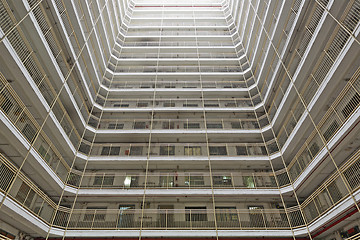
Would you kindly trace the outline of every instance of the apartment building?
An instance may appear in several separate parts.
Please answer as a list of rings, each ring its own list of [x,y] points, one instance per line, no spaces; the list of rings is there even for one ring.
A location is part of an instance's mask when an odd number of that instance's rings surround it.
[[[0,239],[187,239],[314,239],[335,240],[360,238],[360,23],[360,0],[181,0],[0,0]]]

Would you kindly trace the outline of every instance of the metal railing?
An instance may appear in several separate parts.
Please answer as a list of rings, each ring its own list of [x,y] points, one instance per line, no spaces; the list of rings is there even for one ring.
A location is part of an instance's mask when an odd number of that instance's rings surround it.
[[[154,88],[158,89],[165,88],[163,89],[172,88],[173,90],[180,89],[200,89],[207,90],[211,91],[211,89],[236,89],[247,88],[245,81],[241,80],[233,81],[227,80],[229,81],[210,81],[202,80],[200,85],[200,80],[189,80],[167,81],[162,81],[158,79],[156,82],[150,79],[142,81],[140,80],[126,80],[122,81],[118,80],[111,80],[104,77],[102,84],[110,89],[110,91],[114,89],[130,89],[139,90],[147,88],[153,90]]]
[[[212,130],[219,130],[219,134],[223,130],[250,130],[259,129],[268,125],[267,117],[264,115],[259,119],[259,123],[257,119],[246,118],[242,119],[215,119],[207,118],[206,122],[205,124],[204,119],[197,118],[181,119],[154,119],[152,124],[150,119],[100,119],[94,116],[89,119],[88,125],[96,129],[104,129],[129,130],[133,129],[160,130],[205,130],[205,129]]]
[[[214,60],[220,58],[230,59],[234,59],[238,62],[237,54],[235,53],[200,53],[199,54],[195,53],[184,53],[180,52],[176,53],[163,53],[159,54],[155,53],[129,53],[123,52],[116,57],[121,58],[115,60],[122,61],[129,59],[142,59],[142,58],[158,60],[158,59],[167,58],[174,58],[178,59],[185,58],[193,58],[197,60],[198,60],[198,58],[209,58]]]
[[[291,133],[304,112],[305,108],[300,98],[302,98],[305,104],[309,104],[318,89],[321,85],[346,43],[350,38],[350,34],[345,34],[344,30],[338,24],[335,30],[324,50],[321,54],[318,62],[315,66],[312,73],[303,87],[299,89],[300,95],[295,100],[292,108],[284,121],[283,126],[277,137],[281,146],[285,143],[288,137]],[[290,84],[290,80],[288,74],[292,77],[297,69],[296,67],[302,59],[317,26],[325,10],[317,4],[315,4],[312,10],[312,17],[307,21],[306,34],[303,35],[303,40],[299,41],[298,45],[287,67],[287,71],[282,71],[281,74],[282,75],[280,85],[269,109],[269,117],[272,119],[278,110],[277,105],[284,99],[286,91]],[[347,11],[343,15],[343,21],[347,23],[347,19],[353,19],[354,15],[353,11],[357,5],[353,0],[353,3],[349,3]],[[358,18],[356,22],[352,21],[348,28],[354,29],[354,27],[358,22]],[[325,0],[323,2],[325,7],[329,1]],[[269,69],[275,67],[270,65]],[[277,64],[277,60],[273,63]]]
[[[64,129],[72,143],[76,146],[80,140],[80,136],[77,131],[77,128],[73,125],[72,121],[67,112],[50,81],[38,58],[35,54],[20,27],[19,26],[8,34],[7,38],[23,64],[23,65],[28,72],[40,92],[44,98],[49,107],[51,107],[54,114],[61,125]],[[2,16],[8,20],[0,22],[0,27],[3,27],[3,22],[12,21],[13,17],[11,11],[7,5],[4,5],[3,0],[0,4],[6,11]],[[56,48],[54,54],[59,56],[61,52]],[[83,104],[80,111],[84,113],[85,105],[83,102]],[[1,81],[7,82],[1,74]],[[42,24],[42,29],[46,28],[46,25]]]
[[[321,186],[298,207],[297,206],[285,209],[241,209],[231,208],[223,209],[219,208],[211,209],[138,209],[128,206],[117,209],[72,209],[62,207],[56,208],[56,204],[20,172],[17,172],[17,168],[2,155],[0,155],[0,170],[3,177],[0,183],[0,190],[19,204],[44,221],[49,224],[50,219],[54,219],[54,226],[70,229],[161,229],[212,229],[216,228],[221,229],[288,229],[301,227],[305,225],[300,211],[304,211],[307,225],[314,221],[354,192],[360,188],[360,153],[356,152],[339,170],[346,182],[345,184],[337,171],[328,178]],[[102,184],[110,181],[103,175],[95,181]],[[191,176],[188,175],[188,181],[191,185]],[[185,173],[177,177],[187,177]],[[200,183],[198,178],[194,178],[196,183]],[[214,216],[218,222],[215,227],[215,221]]]
[[[324,144],[329,142],[332,138],[342,127],[353,113],[360,105],[360,67],[351,78],[351,79],[330,107],[308,138],[288,166],[289,174],[293,181],[303,172],[325,145]],[[281,139],[277,140],[281,143]]]
[[[253,109],[253,107],[260,103],[260,97],[254,95],[252,99],[248,98],[208,98],[204,99],[196,98],[187,98],[183,99],[179,98],[164,98],[150,99],[146,97],[137,99],[128,98],[120,99],[119,98],[113,99],[109,98],[105,98],[98,94],[96,101],[96,103],[105,108],[111,108],[112,110],[115,108],[121,109],[122,108],[136,108],[137,110],[140,108],[158,108],[163,107],[168,108],[175,107],[184,109],[189,108],[195,109],[196,108],[240,108],[244,107]]]
[[[146,180],[146,189],[210,189],[261,189],[265,188],[272,189],[276,189],[277,187],[274,174],[265,172],[244,172],[242,173],[229,171],[217,172],[213,172],[211,177],[209,173],[199,172],[184,172],[180,171],[176,172],[154,172],[147,175],[147,176],[143,173],[133,173],[131,172],[116,172],[84,173],[80,186],[77,180],[75,176],[72,181],[66,184],[83,189],[91,188],[92,189],[96,188],[105,189],[144,189]]]
[[[198,40],[200,41],[163,41],[159,42],[155,41],[143,42],[130,41],[130,39],[127,41],[123,43],[123,47],[149,47],[147,46],[154,47],[168,46],[181,47],[210,47],[216,46],[223,47],[227,46],[228,48],[229,46],[233,47],[234,45],[230,38],[229,39],[228,41],[213,41],[211,42]]]
[[[171,72],[175,73],[184,72],[213,72],[217,73],[228,72],[243,72],[243,69],[239,66],[236,65],[232,66],[219,66],[214,63],[215,66],[200,66],[202,67],[188,65],[190,66],[177,65],[171,66],[160,66],[162,65],[155,66],[157,65],[151,66],[124,66],[118,65],[116,66],[111,63],[109,63],[108,68],[114,72],[114,74],[129,73],[135,72],[136,73],[152,73]]]
[[[357,98],[356,98],[356,95],[354,95],[355,96],[355,98],[353,97],[354,101],[356,101]],[[312,153],[312,155],[316,154],[316,153]],[[334,128],[334,125],[331,127]],[[28,135],[28,133],[25,134]],[[26,132],[28,131],[27,129]],[[31,132],[31,130],[29,130]],[[293,168],[296,169],[296,168]],[[350,105],[351,106],[351,104]],[[353,106],[353,107],[355,107]],[[61,117],[62,118],[62,117]],[[336,125],[336,124],[335,125]],[[25,130],[24,130],[25,131]],[[70,131],[71,132],[71,131]],[[315,148],[316,149],[316,148]],[[311,155],[310,156],[311,156]],[[313,156],[312,156],[313,157]]]
[[[207,157],[209,156],[214,158],[224,156],[230,157],[249,156],[262,156],[267,158],[267,148],[270,154],[273,154],[279,151],[274,140],[267,142],[266,145],[262,143],[210,143],[208,144],[204,142],[194,143],[155,143],[151,144],[143,143],[115,143],[111,144],[109,143],[103,144],[91,143],[83,140],[79,149],[80,152],[86,155],[94,156],[116,156],[117,158],[121,156],[127,159],[131,159],[131,157],[146,157],[149,155],[153,157],[155,156],[164,157]],[[111,149],[115,149],[116,148],[113,153]]]
[[[35,149],[52,170],[57,174],[62,181],[65,181],[70,168],[60,153],[48,137],[41,128],[22,101],[20,100],[1,73],[0,76],[0,109],[8,118],[13,125],[22,135]],[[77,138],[71,137],[71,139],[78,141]]]
[[[195,30],[189,29],[185,31],[180,30],[176,31],[172,31],[171,29],[165,29],[160,32],[160,31],[155,29],[151,31],[150,31],[143,29],[138,29],[130,28],[126,33],[127,38],[135,36],[195,36],[196,33],[196,36],[229,36],[230,34],[228,30],[227,29],[222,31],[216,30],[218,31],[209,30],[203,29],[205,30],[201,30],[201,28],[197,29],[195,34]]]
[[[207,21],[201,21],[199,20],[194,23],[194,19],[181,19],[181,21],[173,21],[173,19],[167,19],[170,21],[166,21],[159,19],[148,19],[145,21],[138,21],[136,22],[132,20],[130,23],[132,28],[137,27],[143,27],[143,28],[155,26],[156,27],[191,27],[189,28],[195,27],[195,28],[203,26],[218,27],[227,28],[226,22],[224,18],[220,19],[224,21],[210,22],[209,23],[208,19],[203,19]]]

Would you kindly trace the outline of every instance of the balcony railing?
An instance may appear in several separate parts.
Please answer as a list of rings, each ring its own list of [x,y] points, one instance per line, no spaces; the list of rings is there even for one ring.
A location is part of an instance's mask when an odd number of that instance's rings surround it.
[[[102,144],[91,143],[83,140],[79,150],[82,154],[93,156],[122,156],[128,159],[132,157],[145,157],[149,156],[170,157],[215,157],[213,158],[226,156],[228,157],[251,156],[267,156],[267,148],[270,155],[279,151],[274,140],[270,141],[265,145],[262,143],[210,143],[208,144],[203,142],[195,143],[155,143],[151,144],[141,143],[124,143]]]
[[[26,107],[21,100],[20,100],[1,73],[0,76],[0,109],[8,118],[17,129],[28,142],[30,144],[32,144],[39,154],[52,170],[64,181],[70,168],[60,153],[56,148]],[[79,139],[77,137],[74,132],[70,132],[70,138],[73,144],[78,144]],[[60,122],[61,126],[66,126],[66,118],[64,117],[64,121]]]
[[[173,66],[116,66],[111,63],[109,63],[108,68],[116,73],[154,73],[171,72],[175,73],[184,72],[209,72],[213,73],[234,72],[243,72],[242,68],[241,67],[236,65],[234,66],[199,66],[201,67],[195,66],[185,66],[181,65]]]
[[[144,157],[151,156],[172,157],[176,156],[187,157],[194,157],[201,156],[206,157],[210,156],[214,157],[219,156],[253,156],[258,155],[267,156],[266,146],[270,154],[274,153],[278,151],[276,142],[270,140],[267,145],[235,144],[214,144],[209,146],[215,147],[209,150],[203,142],[198,145],[165,144],[151,145],[150,153],[147,144],[112,144],[94,145],[91,151],[97,156],[118,156],[122,155],[127,158],[133,156]],[[0,86],[1,88],[1,109],[8,117],[23,135],[30,143],[36,139],[33,144],[38,153],[60,178],[64,181],[69,170],[67,163],[63,160],[61,155],[42,131],[35,137],[39,127],[23,104],[13,91],[5,79],[1,78]],[[316,142],[320,142],[318,138],[314,138],[314,134],[312,134],[308,141],[312,141],[311,145],[307,142],[302,149],[288,167],[290,175],[293,181],[305,170],[307,166],[321,149]],[[337,100],[331,111],[336,111],[340,106],[342,113],[349,117],[355,109],[359,106],[360,102],[349,93],[359,87],[359,80],[355,74],[349,83]],[[330,134],[327,128],[320,127],[324,132],[324,138],[330,140],[332,135],[344,124],[346,119],[344,119],[335,129],[333,124],[329,125],[333,132]],[[278,172],[277,178],[281,186],[291,183],[286,172]],[[83,141],[79,151],[85,154],[89,153],[91,144]],[[330,114],[325,114],[322,124],[329,121],[325,119],[335,120],[330,116],[339,116],[334,112]],[[187,130],[192,126],[188,123]]]
[[[143,28],[155,26],[156,27],[187,27],[194,28],[204,26],[211,28],[212,27],[219,27],[228,28],[228,26],[225,20],[221,21],[212,22],[206,21],[199,21],[199,20],[194,23],[194,20],[192,19],[181,19],[181,21],[174,21],[174,19],[167,19],[170,21],[162,21],[161,19],[157,21],[150,19],[145,20],[144,18],[144,20],[135,22],[136,21],[130,21],[129,27],[141,27]]]
[[[164,29],[164,30],[160,32],[159,30],[155,29],[152,31],[139,29],[135,29],[131,28],[127,31],[125,31],[126,37],[141,36],[196,36],[229,36],[230,34],[228,30],[227,29],[222,31],[216,30],[218,31],[214,31],[210,29],[209,30],[196,29],[196,33],[194,29],[189,29],[185,31],[180,30],[174,31],[168,29]]]
[[[164,41],[158,42],[154,41],[148,42],[136,42],[132,41],[124,42],[123,47],[160,47],[164,46],[183,47],[212,47],[216,46],[221,47],[235,47],[231,39],[228,41],[211,41],[213,42],[205,41]]]
[[[192,11],[186,12],[175,12],[161,11],[155,12],[157,11],[139,11],[139,8],[135,8],[135,10],[132,14],[132,18],[135,19],[141,18],[142,19],[147,18],[156,19],[160,18],[158,14],[161,14],[161,18],[170,18],[174,19],[181,18],[207,18],[207,19],[215,17],[218,18],[224,18],[224,14],[222,10],[220,8],[217,10],[213,9],[213,10],[208,9],[207,11],[201,8],[201,9],[197,8],[193,8]]]
[[[300,94],[294,102],[293,106],[289,113],[281,131],[278,137],[280,145],[284,144],[287,138],[290,134],[303,114],[305,109],[304,104],[308,105],[316,94],[316,91],[320,88],[321,84],[326,78],[332,67],[343,50],[351,36],[339,25],[337,25],[336,29],[330,38],[324,50],[320,55],[319,59],[312,72],[303,87],[298,89]],[[292,59],[288,64],[287,71],[281,70],[282,79],[281,88],[278,88],[269,110],[269,117],[273,118],[277,110],[279,110],[277,105],[285,96],[286,90],[289,86],[291,81],[295,81],[290,79],[294,75],[298,65],[301,61],[316,28],[321,18],[325,11],[319,4],[315,4],[313,8],[313,14],[311,19],[309,20],[306,34],[302,35],[309,40],[300,43],[301,49],[294,52]],[[356,9],[357,4],[349,2],[348,10],[344,14],[344,23],[348,23],[347,27],[353,31],[359,19],[354,16],[354,9]],[[329,1],[325,0],[322,2],[325,7]],[[356,19],[356,21],[346,22],[350,19]],[[355,72],[354,76],[356,79],[358,73]],[[276,60],[273,64],[277,64]],[[275,66],[271,66],[268,68],[272,68]]]
[[[142,173],[121,173],[117,172],[99,173],[85,173],[82,178],[81,185],[76,181],[80,178],[75,177],[77,173],[74,172],[70,181],[68,181],[68,185],[85,189],[89,188],[94,189],[144,189],[146,184],[146,189],[205,189],[210,190],[211,188],[218,189],[276,189],[277,186],[274,174],[263,172],[253,172],[243,173],[227,171],[212,173],[211,177],[209,173],[199,172],[180,172],[174,172],[148,173],[147,175]]]
[[[164,230],[181,229],[191,230],[202,229],[235,229],[239,230],[248,229],[289,229],[290,227],[286,217],[285,211],[281,210],[244,210],[230,209],[202,210],[187,210],[175,209],[171,210],[151,209],[129,209],[121,210],[92,210],[85,213],[81,210],[76,210],[72,212],[70,219],[65,218],[65,222],[60,216],[67,214],[63,212],[56,220],[54,225],[61,228],[66,227],[69,229],[140,229],[160,229]]]
[[[285,209],[223,209],[219,208],[198,210],[190,209],[135,209],[129,206],[116,209],[71,209],[60,206],[56,212],[56,204],[21,172],[3,156],[0,154],[0,169],[2,177],[0,183],[0,190],[15,201],[48,224],[52,222],[56,227],[71,229],[159,229],[165,230],[170,229],[230,229],[284,229],[297,228],[313,222],[329,210],[340,203],[352,193],[358,190],[360,186],[360,156],[358,151],[337,171],[331,176],[310,196],[298,207],[293,207]],[[110,180],[103,177],[96,181],[102,184]],[[198,184],[198,178],[192,179]],[[304,214],[305,222],[302,217],[301,210]],[[191,176],[187,179],[191,183]]]
[[[360,68],[359,68],[339,95],[321,120],[309,136],[308,138],[288,166],[289,174],[293,181],[301,174],[314,159],[315,157],[341,128],[360,105]],[[282,139],[279,138],[280,145],[282,145]]]
[[[234,61],[238,61],[237,57],[238,58],[236,53],[215,53],[217,52],[211,53],[198,53],[200,54],[194,53],[159,53],[161,54],[155,53],[126,53],[122,52],[118,57],[120,61],[126,59],[132,59],[145,58],[147,59],[151,58],[155,60],[163,58],[174,58],[181,60],[181,58],[192,58],[196,59],[201,58],[209,58],[215,60],[219,58],[231,58],[236,60]]]
[[[76,147],[76,141],[79,142],[80,136],[77,131],[77,128],[74,127],[73,123],[61,101],[57,96],[58,94],[55,90],[50,81],[38,58],[32,48],[30,44],[19,26],[18,26],[9,33],[7,37],[13,48],[14,49],[23,65],[31,77],[32,80],[44,98],[49,107],[50,107],[60,123],[65,129],[64,129],[68,136],[75,145]],[[6,10],[2,16],[8,21],[0,21],[0,27],[4,27],[1,25],[6,22],[12,22],[12,16],[11,9],[2,1],[0,4]],[[86,111],[86,105],[83,101],[80,108],[82,112]],[[7,81],[1,74],[0,79],[3,83]],[[57,50],[54,50],[58,56],[62,55],[61,51]],[[10,92],[10,89],[6,90]],[[41,26],[44,27],[44,24]]]
[[[255,119],[248,118],[248,119],[216,119],[207,118],[206,122],[205,124],[204,119],[199,119],[195,118],[191,119],[154,119],[153,121],[149,119],[101,119],[101,120],[94,116],[91,117],[88,124],[96,129],[130,130],[134,129],[139,130],[143,129],[146,130],[179,130],[184,131],[191,130],[195,131],[208,129],[209,130],[217,130],[220,134],[222,130],[248,130],[259,129],[268,125],[268,123],[266,115],[263,115],[259,120]]]
[[[149,109],[158,108],[168,108],[169,111],[172,108],[180,108],[184,110],[189,108],[194,109],[199,108],[203,109],[204,108],[214,108],[219,109],[224,108],[225,110],[231,108],[249,108],[253,109],[253,107],[260,103],[260,96],[253,96],[253,99],[247,98],[208,98],[204,99],[194,98],[187,98],[183,99],[177,98],[159,98],[155,99],[143,98],[134,99],[130,98],[118,99],[105,98],[100,95],[98,95],[96,99],[96,103],[103,107],[112,109],[116,108],[118,109],[135,108],[138,110],[149,108]]]
[[[156,82],[150,79],[142,81],[131,80],[125,81],[111,80],[104,77],[102,84],[111,89],[109,90],[116,89],[147,89],[154,90],[154,88],[159,89],[163,88],[164,89],[174,90],[179,89],[183,89],[187,90],[194,89],[201,89],[205,90],[218,89],[236,89],[247,88],[246,82],[241,80],[235,81],[209,81],[203,80],[200,82],[199,80],[195,81],[190,80],[188,81],[180,81],[182,80],[174,81],[169,81],[157,80]],[[251,78],[247,80],[251,82]]]

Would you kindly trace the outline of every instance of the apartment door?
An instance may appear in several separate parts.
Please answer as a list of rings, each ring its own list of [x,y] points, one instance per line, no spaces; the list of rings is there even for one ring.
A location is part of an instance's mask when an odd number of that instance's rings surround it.
[[[206,207],[185,207],[186,215],[186,221],[190,221],[194,223],[193,224],[197,222],[203,222],[207,221],[207,218]]]
[[[161,227],[170,228],[174,226],[174,215],[173,211],[174,207],[173,205],[159,205],[158,208],[160,210],[159,219],[159,224]]]
[[[265,216],[263,212],[263,206],[250,206],[248,207],[249,211],[250,223],[250,227],[256,228],[260,227],[264,227],[265,225],[265,221],[264,223]]]
[[[118,228],[133,228],[137,226],[135,226],[134,217],[134,212],[135,206],[133,205],[120,205],[119,208],[119,215],[118,224]]]

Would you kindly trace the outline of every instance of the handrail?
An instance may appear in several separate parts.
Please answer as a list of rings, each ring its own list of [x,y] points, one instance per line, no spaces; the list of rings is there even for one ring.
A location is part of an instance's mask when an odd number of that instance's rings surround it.
[[[338,172],[333,174],[311,195],[299,206],[291,207],[286,210],[282,209],[221,209],[221,208],[201,210],[189,209],[137,209],[129,207],[117,209],[74,209],[72,212],[68,207],[60,206],[56,212],[56,204],[49,198],[21,172],[14,178],[17,168],[12,164],[0,153],[0,170],[3,176],[0,183],[0,191],[5,193],[8,192],[8,196],[48,224],[54,213],[55,217],[54,225],[61,228],[74,229],[136,229],[140,228],[147,229],[206,229],[214,224],[210,216],[214,216],[220,221],[219,229],[288,229],[301,227],[305,225],[305,222],[299,217],[300,211],[304,211],[307,225],[313,222],[329,210],[360,188],[360,151],[357,151],[339,170],[348,183],[344,183]],[[110,181],[107,175],[102,175],[97,181],[102,183]],[[291,224],[280,216],[289,213]],[[141,216],[146,224],[140,226],[137,220]],[[7,188],[11,185],[12,181],[16,181],[18,187]],[[348,186],[351,192],[348,192],[344,184]],[[188,180],[191,184],[191,173]],[[144,215],[138,215],[144,210]],[[187,175],[176,175],[182,177]],[[163,219],[170,219],[164,222]],[[223,220],[225,224],[220,224]]]
[[[39,91],[43,96],[45,100],[48,105],[52,110],[57,118],[60,124],[66,125],[69,130],[65,131],[68,135],[69,139],[71,139],[75,147],[80,140],[80,136],[70,117],[67,112],[60,99],[57,97],[58,93],[56,92],[49,79],[38,58],[31,47],[31,46],[26,37],[19,26],[11,32],[7,37],[32,79],[38,88]],[[3,15],[3,17],[6,17],[8,21],[16,21],[14,17],[10,8],[4,2],[4,0],[1,0],[0,5],[6,9],[7,15]],[[55,54],[59,55],[61,53],[58,49]],[[2,81],[6,81],[2,76]],[[7,21],[1,21],[0,26],[3,22]]]
[[[290,175],[293,179],[293,181],[297,178],[320,150],[320,146],[314,148],[311,142],[316,133],[313,133],[294,159],[288,167]],[[209,144],[212,146],[224,147],[224,149],[218,149],[216,154],[235,156],[247,155],[250,153],[257,155],[266,155],[265,145],[261,144],[238,144]],[[16,108],[13,108],[13,101],[10,100],[12,96],[15,96],[21,109],[26,109],[22,103],[12,91],[4,77],[0,77],[4,86],[1,92],[2,96],[5,96],[2,105],[3,112],[7,113],[10,119],[15,119],[15,126],[18,126],[16,121],[20,118],[15,113]],[[61,155],[57,152],[44,134],[40,134],[39,139],[34,146],[37,146],[40,155],[48,162],[52,155],[50,152],[54,152],[57,159],[61,159],[62,165],[57,165],[54,170],[57,172],[57,167],[62,166],[69,170],[69,166],[62,159]],[[94,144],[91,153],[94,153],[102,155],[101,152],[103,148],[109,148],[109,152],[107,155],[111,152],[109,147],[122,147],[122,151],[117,154],[123,154],[123,156],[130,156],[131,146],[137,146],[142,148],[140,156],[145,155],[147,144]],[[359,87],[358,81],[359,79],[358,74],[355,74],[346,87],[335,102],[330,112],[334,111],[333,109],[338,109],[337,105],[348,106],[348,98],[344,98],[344,96],[349,96],[348,91],[355,91],[353,86]],[[86,154],[90,153],[87,149],[90,149],[90,143],[83,141],[79,151]],[[351,104],[351,108],[347,107],[345,112],[348,118],[351,114],[351,112],[355,110],[359,104],[359,102],[356,104]],[[278,151],[274,141],[269,141],[267,146],[271,153]],[[185,151],[186,145],[177,144],[162,144],[162,146],[180,146],[185,148],[179,152],[181,156],[185,156],[181,151]],[[30,135],[21,128],[19,129],[29,141],[31,140],[33,135]],[[336,128],[335,130],[333,124],[330,128],[334,129],[332,134],[335,134],[338,129],[344,124],[346,119],[345,119]],[[161,144],[154,144],[154,153],[161,150]],[[208,149],[205,148],[201,150],[205,156],[208,156]],[[313,154],[305,158],[301,154],[304,149],[306,154]],[[329,119],[330,114],[325,114],[324,119]],[[202,149],[204,143],[197,143]],[[43,146],[44,142],[48,146],[52,146],[47,150],[48,147]],[[286,181],[280,185],[288,184],[290,181]],[[255,148],[249,148],[249,146],[258,146]],[[64,176],[63,170],[58,170]],[[328,139],[332,136],[327,133]],[[6,92],[5,89],[9,89],[10,92]],[[129,149],[127,155],[125,149]],[[32,119],[30,114],[27,118]],[[322,124],[326,121],[325,120],[321,120]],[[324,133],[328,130],[327,129],[323,129]],[[167,155],[171,156],[169,150]],[[301,167],[301,171],[299,171],[299,166]],[[322,125],[319,125],[320,130]],[[259,146],[265,149],[258,148]],[[187,145],[189,147],[192,145]]]
[[[29,111],[14,91],[1,73],[0,74],[0,109],[8,118],[28,142],[33,145],[35,149],[52,170],[57,174],[62,181],[66,181],[66,176],[70,168],[67,162],[63,158],[61,154],[53,144],[49,138],[41,128]]]

